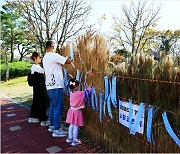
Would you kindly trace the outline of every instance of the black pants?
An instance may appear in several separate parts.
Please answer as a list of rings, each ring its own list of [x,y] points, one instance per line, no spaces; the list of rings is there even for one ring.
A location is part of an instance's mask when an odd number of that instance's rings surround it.
[[[45,90],[42,89],[42,88],[35,86],[33,88],[33,102],[31,107],[30,116],[28,117],[33,118],[37,118],[41,121],[46,121],[48,117],[47,118],[46,111],[46,94]]]

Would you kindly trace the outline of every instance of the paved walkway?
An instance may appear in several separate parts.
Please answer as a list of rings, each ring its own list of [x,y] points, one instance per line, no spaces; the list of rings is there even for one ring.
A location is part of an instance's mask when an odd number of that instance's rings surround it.
[[[52,137],[50,132],[48,132],[47,127],[42,127],[38,124],[29,124],[27,121],[29,113],[29,110],[17,104],[13,103],[9,100],[0,95],[1,107],[1,153],[97,153],[98,151],[97,149],[93,147],[82,141],[82,144],[79,145],[75,147],[73,147],[69,144],[65,142],[66,138],[54,138]]]

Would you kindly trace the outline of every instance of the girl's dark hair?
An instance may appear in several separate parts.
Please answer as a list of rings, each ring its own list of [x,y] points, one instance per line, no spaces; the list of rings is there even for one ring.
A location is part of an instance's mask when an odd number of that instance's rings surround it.
[[[36,52],[33,52],[31,58],[34,62],[35,58],[40,57],[40,53]]]
[[[71,90],[75,88],[75,86],[78,86],[79,85],[79,81],[78,81],[74,79],[70,79],[69,82],[69,84],[68,84]]]
[[[50,47],[54,44],[54,42],[50,40],[49,39],[46,43],[46,49]]]

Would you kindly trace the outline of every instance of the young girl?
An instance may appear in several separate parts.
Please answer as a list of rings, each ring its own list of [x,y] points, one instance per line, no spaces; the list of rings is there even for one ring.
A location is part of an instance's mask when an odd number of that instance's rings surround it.
[[[68,111],[67,115],[66,122],[70,124],[69,129],[69,134],[67,139],[66,140],[67,143],[71,143],[72,146],[75,146],[81,143],[78,139],[77,141],[78,133],[78,126],[83,126],[84,123],[83,118],[83,114],[81,110],[81,109],[85,107],[84,102],[85,97],[85,93],[90,92],[91,88],[87,88],[89,89],[85,91],[78,91],[79,87],[79,82],[73,79],[70,79],[69,86],[72,91],[70,94],[70,109]]]
[[[32,66],[31,70],[33,86],[33,102],[31,108],[30,115],[28,121],[30,123],[36,123],[41,122],[40,125],[43,126],[48,126],[49,124],[48,120],[47,122],[48,117],[46,115],[46,98],[45,100],[46,94],[46,88],[45,84],[44,69],[39,65],[41,62],[41,57],[39,53],[35,52],[34,51],[31,57],[31,58],[34,62],[34,64]]]

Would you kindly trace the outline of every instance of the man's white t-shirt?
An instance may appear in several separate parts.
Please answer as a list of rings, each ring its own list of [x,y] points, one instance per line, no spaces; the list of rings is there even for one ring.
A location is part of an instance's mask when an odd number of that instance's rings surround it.
[[[43,65],[45,72],[46,80],[46,84],[47,90],[60,88],[64,88],[64,80],[63,76],[62,65],[64,65],[67,59],[67,58],[64,57],[59,55],[60,54],[56,53],[47,52],[43,58]]]

